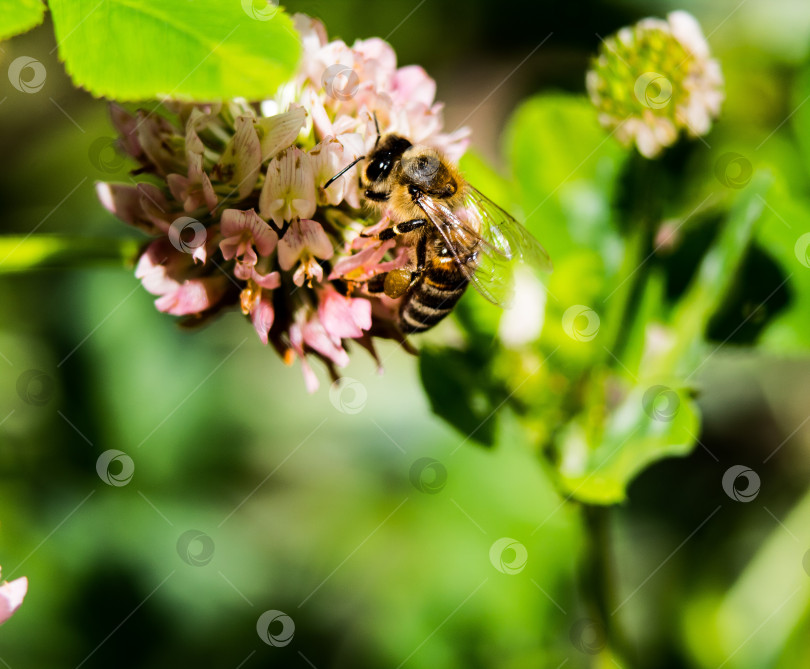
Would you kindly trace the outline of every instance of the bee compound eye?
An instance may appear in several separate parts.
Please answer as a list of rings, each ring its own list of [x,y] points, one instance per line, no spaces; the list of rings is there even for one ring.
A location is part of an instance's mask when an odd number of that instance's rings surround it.
[[[386,152],[370,161],[366,169],[366,176],[371,181],[375,181],[387,177],[391,169],[392,163],[390,154]]]

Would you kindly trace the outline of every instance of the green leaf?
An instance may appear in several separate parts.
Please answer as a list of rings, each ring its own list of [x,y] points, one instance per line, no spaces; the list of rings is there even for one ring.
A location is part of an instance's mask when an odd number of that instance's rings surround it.
[[[53,269],[71,267],[80,267],[85,268],[92,265],[109,264],[120,266],[131,263],[135,258],[142,241],[130,238],[90,238],[53,235],[13,236],[0,236],[0,275],[42,269]]]
[[[243,7],[246,3],[209,0],[105,0],[51,0],[50,4],[60,55],[73,81],[95,95],[121,100],[140,100],[165,97],[187,100],[219,100],[238,96],[253,100],[271,97],[279,85],[291,75],[300,54],[300,42],[291,20],[282,10],[276,9],[267,16],[254,12],[260,18],[253,18]]]
[[[494,414],[503,401],[505,394],[502,388],[495,384],[487,372],[486,355],[477,356],[474,351],[463,351],[447,348],[425,348],[420,351],[420,376],[434,412],[468,437],[484,445],[492,445],[494,430]]]
[[[459,161],[459,166],[465,178],[479,190],[501,206],[508,207],[512,206],[513,195],[510,182],[497,172],[486,160],[483,156],[473,149],[469,149]]]
[[[665,457],[684,455],[692,450],[700,428],[698,410],[686,390],[671,388],[662,384],[635,387],[608,418],[604,430],[599,437],[593,437],[579,420],[569,423],[560,438],[561,458],[559,470],[563,486],[573,496],[582,501],[597,504],[609,504],[619,502],[625,498],[627,486],[634,476],[652,462]]]
[[[788,307],[777,315],[762,334],[759,342],[761,347],[779,354],[796,353],[806,353],[810,345],[810,222],[810,201],[786,193],[783,183],[779,185],[768,199],[768,204],[757,232],[757,241],[780,266],[788,281],[790,300]]]
[[[765,207],[765,197],[774,179],[769,172],[759,172],[737,198],[718,237],[704,257],[689,287],[675,308],[672,319],[672,328],[678,339],[669,354],[661,359],[661,365],[655,372],[662,375],[668,375],[679,369],[693,375],[704,354],[704,336],[709,319],[720,308],[734,282],[739,279],[739,269],[755,233],[756,227]]]
[[[491,342],[497,333],[503,310],[490,302],[474,290],[468,290],[454,311],[455,316],[470,337],[480,339],[482,343]],[[496,203],[508,209],[514,204],[509,182],[505,179],[476,151],[470,150],[461,158],[460,167],[467,180]]]
[[[40,24],[44,18],[45,6],[42,0],[0,0],[0,15],[2,19],[0,26],[0,40],[4,40],[27,31]]]
[[[791,122],[793,130],[798,140],[798,144],[805,158],[804,162],[810,174],[810,99],[810,65],[807,65],[800,73],[796,80],[793,90],[791,109],[795,110],[791,117]]]
[[[648,355],[650,327],[660,326],[664,319],[663,314],[663,306],[665,302],[665,282],[663,272],[654,268],[647,276],[631,322],[621,324],[627,331],[625,344],[620,355],[621,364],[614,366],[615,372],[619,374],[625,374],[632,378],[627,370],[631,370],[638,376],[642,376],[647,370],[643,369],[643,357],[646,351]]]
[[[520,106],[510,122],[507,132],[506,143],[527,227],[545,244],[555,263],[565,255],[578,247],[599,248],[610,264],[617,264],[621,256],[621,245],[611,221],[610,205],[622,164],[628,154],[598,123],[595,111],[589,101],[581,96],[554,94],[535,97]]]
[[[810,645],[806,642],[810,615],[805,552],[810,543],[810,494],[806,494],[788,514],[780,513],[779,522],[767,536],[758,539],[755,545],[749,546],[754,556],[746,563],[741,562],[745,555],[736,556],[742,568],[732,586],[723,592],[703,592],[701,598],[691,601],[684,617],[686,644],[700,661],[698,666],[707,667],[723,666],[729,669],[747,669],[754,667],[788,669],[810,666]],[[728,571],[728,557],[718,553],[711,568]],[[770,632],[755,636],[767,624]],[[736,653],[744,645],[745,652]],[[757,642],[747,644],[753,637]]]

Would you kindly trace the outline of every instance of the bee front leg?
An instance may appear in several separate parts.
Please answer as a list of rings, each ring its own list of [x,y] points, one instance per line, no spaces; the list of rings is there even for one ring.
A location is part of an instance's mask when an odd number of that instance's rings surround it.
[[[414,219],[392,225],[381,232],[377,235],[360,235],[363,237],[374,237],[383,241],[395,238],[395,237],[415,231],[423,227],[428,224],[427,219]]]

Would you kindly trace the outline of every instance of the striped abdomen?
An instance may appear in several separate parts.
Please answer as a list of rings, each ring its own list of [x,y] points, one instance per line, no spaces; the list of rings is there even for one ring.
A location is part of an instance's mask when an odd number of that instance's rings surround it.
[[[434,326],[450,312],[463,294],[468,281],[452,257],[433,256],[429,261],[420,280],[405,297],[400,307],[399,326],[404,334],[422,332]]]

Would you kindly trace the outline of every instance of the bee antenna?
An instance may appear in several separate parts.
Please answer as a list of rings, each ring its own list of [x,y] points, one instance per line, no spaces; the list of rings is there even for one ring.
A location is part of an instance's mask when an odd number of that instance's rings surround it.
[[[377,116],[375,112],[377,111],[373,112],[373,117],[376,131],[377,135],[375,143],[375,148],[376,148],[379,142],[380,138],[381,135]]]
[[[367,156],[360,156],[353,161],[339,172],[328,180],[323,187],[325,189],[329,187],[334,181],[340,177],[349,170],[366,157]]]

